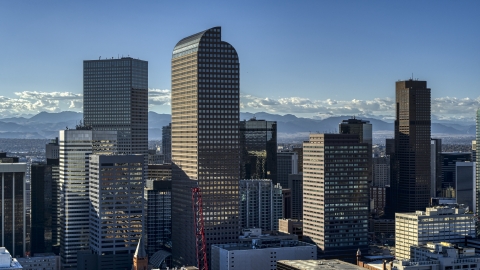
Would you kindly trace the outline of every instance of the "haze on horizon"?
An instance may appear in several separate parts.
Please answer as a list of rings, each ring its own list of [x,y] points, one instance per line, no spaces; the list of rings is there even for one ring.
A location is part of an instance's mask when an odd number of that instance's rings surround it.
[[[224,2],[219,1],[145,2],[121,1],[97,3],[93,1],[69,2],[1,1],[0,15],[3,56],[0,68],[0,117],[31,115],[41,112],[82,111],[82,60],[129,56],[149,61],[149,110],[161,113],[170,113],[170,66],[172,49],[180,38],[217,25],[222,26],[223,39],[235,44],[240,60],[241,103],[243,112],[266,112],[278,114],[293,114],[300,117],[321,118],[338,115],[354,115],[389,120],[394,116],[394,81],[415,78],[427,81],[432,91],[432,120],[437,119],[472,121],[480,104],[480,37],[477,33],[480,25],[480,1],[434,1],[368,2],[348,1],[260,2],[254,1]]]

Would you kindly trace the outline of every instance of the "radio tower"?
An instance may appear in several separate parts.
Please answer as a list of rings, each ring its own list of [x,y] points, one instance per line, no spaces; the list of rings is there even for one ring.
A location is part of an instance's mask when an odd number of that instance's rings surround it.
[[[197,188],[192,188],[192,204],[194,216],[194,230],[196,242],[196,246],[197,264],[199,270],[208,270],[208,264],[206,250],[206,245],[204,227],[203,213],[201,192],[199,187],[195,187]]]

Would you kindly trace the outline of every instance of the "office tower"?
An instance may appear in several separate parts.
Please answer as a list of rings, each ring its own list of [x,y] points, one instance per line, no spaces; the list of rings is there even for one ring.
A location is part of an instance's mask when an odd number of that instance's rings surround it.
[[[443,242],[447,241],[451,243],[461,244],[465,242],[465,237],[468,236],[472,237],[475,236],[475,223],[473,214],[466,214],[464,208],[436,207],[428,208],[424,211],[418,211],[410,213],[396,213],[395,220],[395,257],[398,259],[410,259],[411,251],[411,246],[424,245],[428,242]]]
[[[476,140],[472,140],[472,162],[476,162]]]
[[[59,254],[60,242],[60,209],[61,202],[59,176],[59,141],[57,136],[56,138],[52,140],[46,144],[46,166],[49,167],[46,172],[51,171],[52,190],[51,213],[51,232],[52,250],[55,254]]]
[[[240,121],[240,134],[241,160],[241,179],[271,179],[275,185],[277,181],[277,125],[276,121],[257,120],[255,117],[247,121]]]
[[[89,158],[89,181],[90,215],[89,245],[93,254],[97,256],[98,269],[131,269],[133,256],[142,233],[143,217],[143,193],[144,155],[104,155],[92,154]]]
[[[407,80],[407,81],[396,81],[396,109],[395,132],[395,166],[391,169],[395,170],[395,178],[391,178],[391,187],[394,205],[394,212],[412,212],[425,209],[429,205],[430,199],[431,172],[430,165],[431,105],[431,91],[427,86],[427,81]]]
[[[194,230],[191,187],[201,187],[207,255],[210,258],[210,245],[235,242],[239,230],[238,203],[239,174],[240,170],[239,147],[239,63],[238,56],[233,46],[221,40],[221,27],[215,27],[182,39],[176,44],[172,57],[172,161],[173,165],[172,178],[172,236],[173,248],[172,255],[177,265],[197,265]]]
[[[290,187],[292,200],[291,198],[292,204],[292,213],[291,218],[293,219],[302,220],[303,218],[303,173],[298,173],[300,174],[290,174],[288,177],[288,186]]]
[[[153,180],[149,179],[145,188],[144,196],[146,208],[145,213],[145,226],[147,250],[150,257],[156,252],[160,250],[167,250],[171,249],[172,215],[172,207],[171,203],[172,197],[172,182],[169,180]]]
[[[240,221],[242,229],[256,228],[260,228],[264,231],[274,231],[278,230],[278,220],[282,218],[283,210],[282,203],[283,205],[282,187],[278,184],[274,185],[270,179],[242,179],[240,182]]]
[[[123,57],[119,59],[85,60],[83,63],[83,91],[84,99],[83,103],[84,113],[84,124],[96,130],[109,131],[118,131],[118,152],[121,154],[143,154],[147,160],[148,140],[148,62],[128,57]]]
[[[309,238],[322,250],[322,256],[328,258],[333,256],[337,258],[348,257],[355,253],[357,249],[366,250],[368,245],[369,188],[368,183],[369,172],[368,151],[369,143],[360,143],[358,134],[310,134],[309,141],[304,142],[303,146],[304,152],[303,193],[303,236]]]
[[[430,197],[437,197],[441,193],[442,187],[442,158],[441,154],[442,150],[442,139],[436,139],[432,138],[431,141],[431,192]]]
[[[291,218],[292,214],[292,198],[291,189],[282,189],[282,218],[286,219],[287,218]]]
[[[478,109],[476,113],[476,141],[475,146],[476,144],[476,160],[480,160],[480,109]],[[476,166],[476,175],[475,173],[476,180],[476,184],[475,182],[476,188],[476,209],[480,209],[479,201],[480,195],[480,166]],[[480,231],[477,231],[477,234],[480,233]]]
[[[441,186],[442,190],[452,187],[456,191],[455,179],[456,181],[456,163],[459,162],[471,161],[471,153],[468,152],[464,153],[450,153],[442,152],[441,155],[442,166],[441,168],[442,178],[442,182]]]
[[[162,129],[162,145],[161,150],[164,156],[164,162],[162,163],[171,163],[172,153],[172,144],[171,146],[172,140],[172,126],[170,122],[168,126],[163,126]]]
[[[292,151],[296,153],[297,153],[298,159],[298,172],[301,173],[303,172],[303,148],[301,147],[293,147]]]
[[[357,119],[355,118],[356,117],[345,120],[343,120],[339,125],[339,133],[342,134],[358,134],[359,136],[360,142],[367,143],[371,146],[372,144],[372,124],[368,121]]]
[[[386,203],[386,188],[384,185],[383,187],[379,186],[370,186],[370,199],[373,204],[372,206],[371,204],[371,212],[374,216],[375,217],[380,217],[384,215]]]
[[[382,157],[376,157],[372,158],[373,167],[373,186],[380,187],[390,186],[390,156],[384,156]]]
[[[163,164],[164,162],[164,156],[165,155],[158,153],[156,149],[148,149],[148,164]]]
[[[475,214],[476,212],[476,207],[475,200],[476,202],[475,183],[475,162],[456,162],[456,201],[458,205],[462,204]]]
[[[48,253],[53,251],[52,247],[54,246],[53,238],[56,228],[56,224],[57,220],[53,219],[56,215],[57,208],[55,193],[56,187],[54,179],[53,165],[49,165],[42,163],[33,163],[31,166],[31,201],[33,202],[31,206],[31,223],[30,246],[31,255],[33,256],[38,253]],[[58,166],[54,166],[58,169]]]
[[[171,180],[172,178],[172,164],[149,164],[148,167],[147,179],[154,180]]]
[[[25,184],[25,174],[27,170],[27,163],[18,163],[18,157],[7,157],[5,153],[0,153],[0,170],[2,185],[2,190],[1,199],[2,207],[0,210],[2,218],[1,239],[1,246],[9,250],[14,257],[24,256],[26,251],[26,234],[27,230],[26,211]]]
[[[278,183],[284,188],[290,188],[288,184],[288,175],[293,174],[298,174],[298,156],[296,152],[285,152],[281,151],[283,152],[277,152],[277,183]]]
[[[60,225],[60,251],[61,261],[63,269],[76,269],[77,265],[77,252],[81,250],[87,250],[89,247],[89,221],[90,217],[89,212],[90,205],[89,194],[89,155],[94,154],[111,154],[116,152],[117,135],[116,131],[94,131],[80,128],[73,130],[61,130],[59,138],[60,151],[59,179],[61,200]]]

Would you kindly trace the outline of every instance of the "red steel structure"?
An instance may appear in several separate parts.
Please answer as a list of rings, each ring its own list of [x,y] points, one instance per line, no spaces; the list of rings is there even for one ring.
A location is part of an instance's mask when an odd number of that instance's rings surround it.
[[[194,230],[196,242],[196,246],[197,264],[199,270],[208,270],[208,264],[206,248],[206,244],[204,228],[203,212],[202,205],[202,199],[201,192],[199,187],[194,187],[196,188],[192,188],[192,203],[194,218]]]

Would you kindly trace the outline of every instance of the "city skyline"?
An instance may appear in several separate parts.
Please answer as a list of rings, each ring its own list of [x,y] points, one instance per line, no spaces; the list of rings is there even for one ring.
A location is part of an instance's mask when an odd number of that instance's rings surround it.
[[[480,6],[477,2],[450,3],[446,2],[432,4],[411,2],[393,3],[342,3],[309,1],[302,3],[278,3],[274,6],[249,2],[231,3],[212,2],[212,5],[164,3],[133,4],[119,1],[116,5],[101,4],[93,6],[81,3],[33,3],[29,4],[9,2],[1,3],[0,16],[8,27],[0,30],[0,34],[5,37],[4,49],[7,53],[0,68],[0,117],[70,110],[82,111],[82,79],[79,75],[80,60],[129,56],[148,61],[151,65],[149,72],[149,110],[161,113],[170,112],[170,73],[169,66],[172,49],[182,33],[196,32],[219,25],[238,35],[228,34],[225,38],[236,44],[240,54],[244,55],[241,104],[243,112],[292,113],[300,117],[322,118],[333,115],[355,115],[365,117],[394,118],[394,95],[392,82],[412,77],[427,80],[435,91],[432,95],[432,116],[441,119],[474,119],[473,111],[480,107],[478,55],[475,50],[480,46],[480,38],[469,29],[480,21],[474,14]],[[162,27],[172,21],[178,22],[172,27]],[[128,16],[118,16],[128,9]]]

